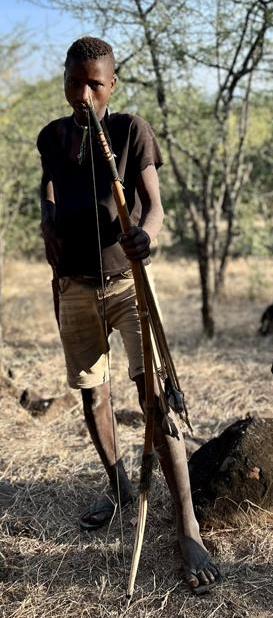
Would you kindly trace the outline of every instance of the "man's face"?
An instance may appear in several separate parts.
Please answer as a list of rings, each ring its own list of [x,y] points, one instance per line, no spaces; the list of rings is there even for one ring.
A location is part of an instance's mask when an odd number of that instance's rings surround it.
[[[113,72],[113,67],[110,59],[106,57],[96,60],[90,59],[82,62],[71,60],[65,70],[64,79],[64,86],[66,99],[72,107],[74,111],[76,119],[80,124],[87,125],[87,105],[91,94],[97,116],[100,120],[104,117],[108,102],[115,87],[116,78]]]

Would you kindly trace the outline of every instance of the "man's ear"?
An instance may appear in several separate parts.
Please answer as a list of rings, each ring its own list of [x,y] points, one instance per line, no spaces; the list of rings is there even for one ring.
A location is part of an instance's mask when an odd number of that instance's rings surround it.
[[[118,78],[116,74],[114,73],[113,75],[111,87],[111,93],[113,93],[116,87],[117,81]]]

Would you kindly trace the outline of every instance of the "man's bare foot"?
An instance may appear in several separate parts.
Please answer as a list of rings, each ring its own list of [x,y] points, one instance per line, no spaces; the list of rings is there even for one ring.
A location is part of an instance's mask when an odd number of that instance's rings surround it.
[[[184,577],[192,592],[196,594],[203,594],[209,592],[216,584],[220,577],[220,573],[217,567],[214,565],[208,552],[201,541],[201,544],[190,537],[179,535],[178,540],[182,555]]]

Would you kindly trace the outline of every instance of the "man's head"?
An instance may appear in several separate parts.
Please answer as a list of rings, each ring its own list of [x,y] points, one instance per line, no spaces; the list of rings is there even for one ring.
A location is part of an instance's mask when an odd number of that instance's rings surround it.
[[[115,69],[115,60],[112,48],[108,43],[99,39],[91,37],[84,37],[74,42],[68,50],[65,62],[64,85],[66,98],[74,110],[77,121],[81,124],[86,124],[86,111],[89,98],[91,94],[97,114],[100,120],[103,118],[111,95],[114,90],[116,82]]]

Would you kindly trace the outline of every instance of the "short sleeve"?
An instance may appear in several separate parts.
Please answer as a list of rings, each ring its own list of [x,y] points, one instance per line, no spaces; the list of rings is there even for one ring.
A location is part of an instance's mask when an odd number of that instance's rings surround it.
[[[51,139],[49,133],[49,125],[46,125],[40,132],[37,139],[37,148],[41,156],[41,161],[43,170],[49,172],[50,168],[51,154]]]
[[[131,127],[130,144],[131,155],[133,156],[136,167],[139,172],[144,170],[149,165],[154,165],[158,169],[163,163],[161,152],[153,131],[148,122],[136,115],[133,119]]]
[[[46,127],[44,127],[40,132],[37,138],[37,148],[39,152],[41,155],[42,156],[45,151],[45,143],[46,131]]]

